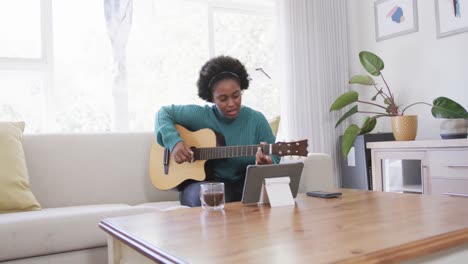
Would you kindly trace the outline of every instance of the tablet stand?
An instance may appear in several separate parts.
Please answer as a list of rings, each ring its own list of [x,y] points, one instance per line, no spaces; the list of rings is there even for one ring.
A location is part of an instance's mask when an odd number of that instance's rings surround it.
[[[290,183],[290,177],[279,177],[275,178],[265,178],[263,183],[261,192],[260,197],[259,204],[266,203],[270,203],[271,208],[272,207],[287,206],[294,205],[294,198],[293,198],[289,183]]]

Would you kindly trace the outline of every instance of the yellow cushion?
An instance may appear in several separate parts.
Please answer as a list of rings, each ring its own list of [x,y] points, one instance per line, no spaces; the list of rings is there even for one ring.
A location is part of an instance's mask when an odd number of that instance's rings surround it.
[[[29,188],[29,180],[24,153],[22,145],[23,134],[25,123],[23,122],[0,122],[0,213],[31,210],[37,210],[41,209],[40,205],[32,193]]]
[[[275,136],[276,137],[278,131],[280,120],[280,116],[278,116],[274,118],[270,120],[269,119],[269,124],[271,128],[273,133]]]

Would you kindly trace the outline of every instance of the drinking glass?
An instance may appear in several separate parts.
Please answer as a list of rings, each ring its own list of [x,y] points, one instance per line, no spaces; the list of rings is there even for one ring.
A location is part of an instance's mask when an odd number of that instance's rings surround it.
[[[201,184],[200,195],[201,204],[203,209],[210,210],[220,210],[224,209],[225,202],[224,183],[219,182],[216,182],[212,183],[205,183]]]

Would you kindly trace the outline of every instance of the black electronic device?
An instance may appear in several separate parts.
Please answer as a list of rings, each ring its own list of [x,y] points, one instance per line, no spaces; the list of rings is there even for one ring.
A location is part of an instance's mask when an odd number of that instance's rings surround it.
[[[306,193],[309,196],[323,198],[336,198],[341,196],[343,194],[340,192],[335,192],[317,191],[310,191]]]

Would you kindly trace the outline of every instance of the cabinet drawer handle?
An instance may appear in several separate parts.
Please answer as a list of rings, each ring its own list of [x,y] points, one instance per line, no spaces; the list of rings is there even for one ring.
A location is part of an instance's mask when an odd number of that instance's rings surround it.
[[[451,193],[449,192],[448,193],[444,193],[442,194],[452,196],[463,197],[467,197],[468,199],[468,195],[464,194]]]
[[[452,168],[468,168],[468,165],[447,165],[447,167]]]

